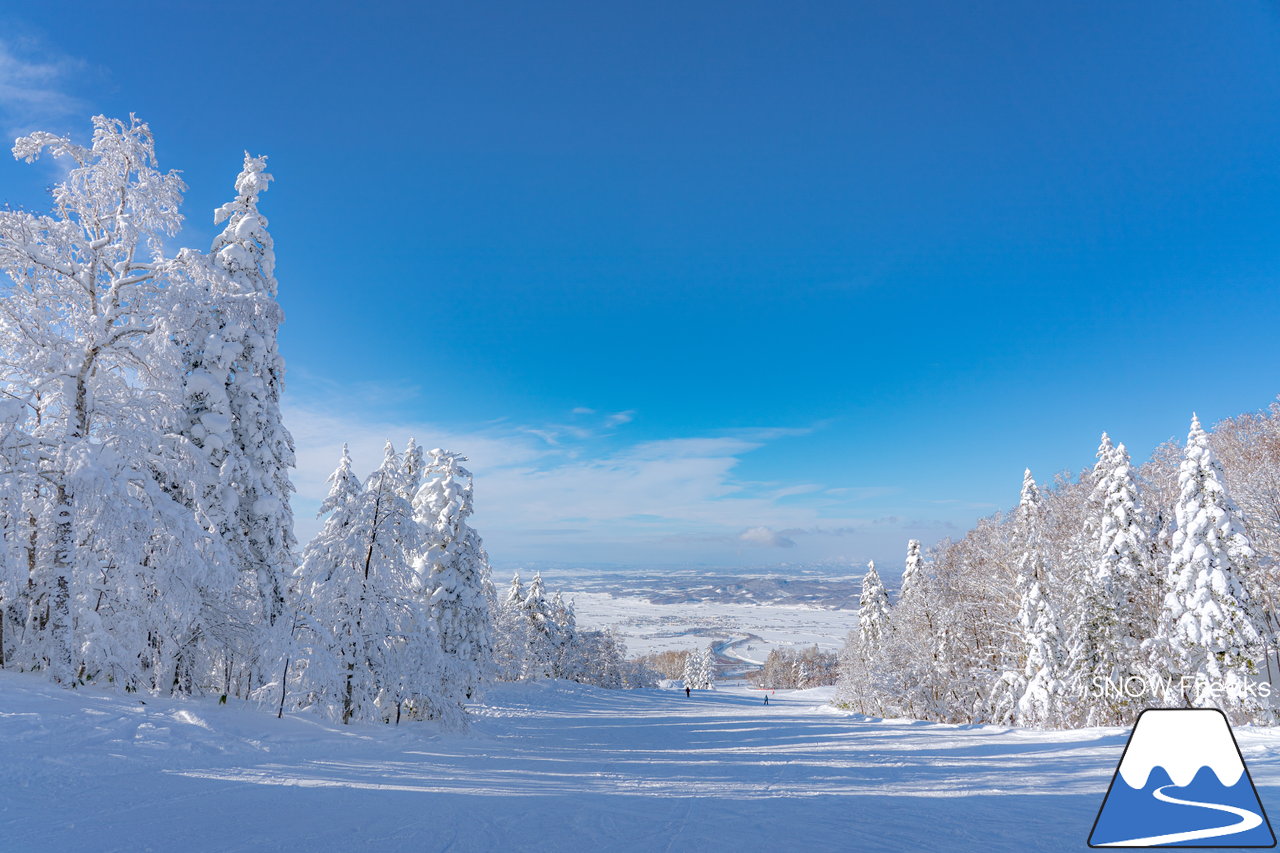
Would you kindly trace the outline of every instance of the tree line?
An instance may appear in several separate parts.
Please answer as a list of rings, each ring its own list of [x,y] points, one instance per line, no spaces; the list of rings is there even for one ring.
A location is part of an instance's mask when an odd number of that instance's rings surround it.
[[[576,629],[571,604],[545,594],[539,577],[525,594],[518,583],[498,602],[480,537],[470,525],[473,479],[456,452],[387,445],[380,466],[361,480],[345,447],[321,508],[323,528],[300,552],[292,530],[294,443],[280,416],[285,366],[276,342],[283,317],[277,298],[274,244],[258,202],[271,183],[265,157],[245,155],[232,198],[213,214],[221,230],[208,251],[166,249],[181,228],[184,185],[177,172],[159,170],[151,129],[135,117],[122,121],[98,116],[90,146],[42,131],[17,139],[13,156],[30,163],[49,155],[66,165],[49,214],[0,209],[0,620],[0,669],[39,672],[66,686],[91,683],[164,695],[214,695],[269,702],[274,709],[316,711],[341,721],[428,718],[462,725],[467,704],[494,678],[566,677],[615,687],[645,684],[652,674],[625,663],[625,648],[614,634]]]
[[[1074,478],[1063,473],[1044,489],[1026,472],[1015,510],[982,520],[961,539],[941,542],[926,555],[917,541],[910,541],[897,600],[893,603],[873,563],[864,577],[857,630],[850,634],[841,653],[840,703],[861,712],[951,722],[974,722],[1049,727],[1127,725],[1145,707],[1221,707],[1235,722],[1275,723],[1272,682],[1280,676],[1277,640],[1280,617],[1274,592],[1280,564],[1280,404],[1266,411],[1230,418],[1208,433],[1194,416],[1185,445],[1167,441],[1144,465],[1134,466],[1126,450],[1103,434],[1093,468]]]

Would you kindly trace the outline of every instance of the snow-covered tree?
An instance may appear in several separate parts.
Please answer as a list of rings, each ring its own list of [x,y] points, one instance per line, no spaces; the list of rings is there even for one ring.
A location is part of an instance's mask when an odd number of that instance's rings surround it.
[[[870,561],[862,582],[858,616],[860,638],[865,655],[873,660],[878,654],[888,630],[889,622],[889,601],[886,589],[875,567],[874,561]]]
[[[862,581],[857,631],[850,631],[839,656],[840,676],[839,702],[866,714],[882,714],[886,697],[885,660],[885,647],[891,636],[890,606],[887,592],[872,560]]]
[[[700,655],[695,651],[691,651],[686,654],[685,659],[683,673],[681,677],[681,681],[687,690],[698,689],[701,683],[699,673]]]
[[[195,510],[228,548],[239,577],[234,617],[240,648],[227,649],[222,664],[224,693],[230,692],[233,676],[250,687],[284,638],[274,627],[286,606],[286,578],[295,566],[289,472],[294,462],[293,439],[282,424],[279,401],[283,385],[283,363],[275,343],[283,315],[277,302],[272,240],[256,204],[272,178],[265,171],[265,158],[246,157],[236,184],[237,197],[215,212],[215,222],[226,222],[209,256],[185,249],[176,259],[176,291],[186,297],[164,321],[165,333],[176,346],[184,368],[181,432],[198,449],[208,473],[195,497]]]
[[[1103,431],[1095,456],[1096,462],[1091,470],[1082,472],[1078,482],[1072,482],[1070,476],[1060,475],[1053,488],[1043,494],[1041,536],[1045,543],[1044,555],[1056,572],[1053,584],[1044,590],[1054,607],[1061,625],[1077,626],[1086,619],[1084,597],[1070,592],[1086,589],[1095,582],[1098,531],[1102,510],[1099,486],[1110,470],[1115,449],[1110,436]]]
[[[555,676],[555,666],[558,641],[558,627],[551,613],[551,608],[540,572],[536,571],[520,608],[524,616],[526,644],[524,656],[526,678],[550,678]]]
[[[715,659],[713,647],[709,645],[703,649],[701,654],[702,660],[701,666],[705,687],[705,689],[714,689],[716,681],[715,663]]]
[[[626,661],[626,646],[614,631],[584,629],[577,624],[572,600],[566,600],[560,590],[548,593],[539,573],[526,593],[518,572],[500,601],[495,606],[493,656],[493,671],[498,679],[506,681],[546,678],[558,678],[614,689],[656,686],[658,674],[641,661]]]
[[[908,543],[907,554],[899,592],[899,602],[909,601],[918,591],[923,580],[924,562],[921,552],[921,542],[916,539],[910,539]]]
[[[928,576],[919,540],[909,540],[899,601],[890,609],[888,637],[883,641],[878,663],[885,685],[886,713],[919,717],[937,715],[940,707],[940,655],[935,580]]]
[[[1018,597],[1017,621],[1005,635],[1000,658],[1000,666],[986,701],[992,721],[1008,724],[1016,720],[1032,674],[1040,670],[1033,665],[1029,656],[1034,646],[1049,634],[1049,626],[1041,623],[1044,615],[1054,615],[1041,590],[1048,579],[1044,561],[1042,534],[1042,498],[1030,470],[1026,468],[1014,524],[1016,578],[1012,589]]]
[[[655,679],[637,667],[629,666],[626,660],[626,647],[617,633],[611,630],[588,630],[576,632],[578,681],[611,689],[634,687],[655,686]]]
[[[585,650],[581,644],[574,607],[572,601],[566,602],[561,592],[557,591],[552,594],[550,601],[550,617],[557,627],[554,636],[554,657],[553,672],[555,677],[578,681],[583,681],[592,664],[585,658]]]
[[[423,483],[423,477],[426,470],[426,461],[424,452],[413,437],[410,437],[401,458],[401,494],[407,500],[414,501]]]
[[[345,447],[341,462],[330,479],[330,491],[320,510],[329,514],[320,533],[307,545],[299,572],[299,590],[307,605],[306,620],[316,638],[301,676],[300,695],[345,723],[353,719],[389,719],[407,709],[411,716],[456,717],[451,702],[439,697],[440,650],[427,612],[426,599],[411,561],[422,545],[412,507],[399,492],[400,460],[388,442],[382,464],[361,486],[351,471],[351,461]]]
[[[424,481],[414,500],[415,517],[423,529],[425,547],[417,567],[424,588],[428,591],[430,612],[443,655],[440,693],[453,692],[459,702],[474,698],[490,676],[493,648],[491,609],[485,593],[489,578],[488,562],[479,537],[467,521],[473,511],[471,473],[461,466],[466,457],[434,448],[424,472]]]
[[[1146,675],[1141,666],[1140,645],[1153,632],[1152,607],[1156,578],[1149,569],[1146,521],[1125,445],[1113,447],[1104,433],[1089,504],[1091,510],[1084,530],[1095,547],[1082,576],[1075,618],[1071,624],[1067,648],[1066,675],[1073,718],[1086,725],[1122,724],[1132,718],[1131,700],[1122,688],[1131,677]]]
[[[266,218],[258,209],[259,196],[267,190],[272,177],[266,170],[266,158],[245,154],[242,170],[235,183],[236,197],[215,211],[214,224],[226,223],[212,244],[212,263],[222,271],[225,285],[216,302],[224,310],[220,330],[230,368],[225,385],[231,444],[223,464],[222,481],[234,491],[229,535],[240,569],[254,578],[257,588],[256,614],[273,626],[284,611],[287,576],[296,562],[290,494],[293,490],[288,472],[295,464],[293,438],[283,424],[280,407],[285,367],[276,343],[283,313],[277,301],[274,246]]]
[[[493,662],[495,677],[504,681],[516,681],[525,676],[525,657],[528,644],[526,620],[523,609],[525,593],[518,571],[497,607],[494,622],[494,641]]]
[[[1121,629],[1127,646],[1134,653],[1143,640],[1154,633],[1156,605],[1163,597],[1163,582],[1160,571],[1151,559],[1151,525],[1125,444],[1121,444],[1115,449],[1114,466],[1100,487],[1102,491],[1102,521],[1098,530],[1098,554],[1100,560],[1110,563],[1110,574],[1114,578]]]
[[[23,400],[0,397],[0,543],[0,668],[35,669],[44,658],[32,623],[38,618],[30,584],[39,560],[38,518],[48,514],[39,508],[38,455],[43,446],[22,428],[28,416],[28,408]]]
[[[205,485],[192,446],[177,435],[182,367],[162,329],[182,294],[170,286],[175,262],[163,254],[163,242],[180,227],[179,205],[185,188],[177,174],[158,171],[150,129],[136,118],[125,123],[97,116],[89,148],[43,131],[18,139],[13,155],[30,163],[47,151],[70,165],[65,177],[53,190],[55,214],[46,216],[11,210],[0,211],[0,267],[7,281],[0,299],[0,370],[5,398],[22,404],[22,419],[7,421],[8,444],[25,448],[25,483],[23,532],[32,531],[24,624],[26,659],[61,683],[98,678],[132,689],[186,692],[207,664],[208,642],[216,634],[232,585],[221,543],[188,509]]]
[[[1058,725],[1062,722],[1063,702],[1065,687],[1061,677],[1062,661],[1062,646],[1056,614],[1041,592],[1040,582],[1031,577],[1027,586],[1022,625],[1025,639],[1026,657],[1023,673],[1025,687],[1017,705],[1017,723],[1033,727],[1046,727]]]
[[[1245,413],[1218,423],[1210,436],[1211,445],[1222,465],[1241,516],[1247,521],[1250,540],[1258,558],[1254,567],[1257,573],[1240,578],[1252,596],[1264,606],[1268,624],[1268,641],[1271,651],[1265,658],[1265,676],[1270,682],[1280,681],[1280,645],[1277,641],[1280,630],[1280,598],[1275,591],[1280,590],[1280,402],[1273,402],[1266,411]]]
[[[712,647],[708,646],[688,654],[686,661],[683,679],[684,685],[690,689],[712,689],[715,683],[714,660],[714,653]]]
[[[815,645],[804,649],[781,647],[771,650],[762,668],[756,673],[749,674],[747,679],[767,689],[800,689],[835,684],[838,676],[839,662],[836,653],[823,652]]]
[[[1043,503],[1039,489],[1029,469],[1026,468],[1016,518],[1016,534],[1019,551],[1018,564],[1019,574],[1024,577],[1044,582],[1049,580],[1043,543]]]
[[[1228,492],[1225,477],[1197,417],[1193,417],[1179,476],[1179,491],[1166,592],[1152,649],[1155,666],[1172,676],[1170,694],[1166,699],[1189,707],[1218,706],[1238,721],[1270,721],[1272,708],[1255,690],[1265,633],[1262,613],[1239,578],[1249,573],[1256,557],[1236,508]]]

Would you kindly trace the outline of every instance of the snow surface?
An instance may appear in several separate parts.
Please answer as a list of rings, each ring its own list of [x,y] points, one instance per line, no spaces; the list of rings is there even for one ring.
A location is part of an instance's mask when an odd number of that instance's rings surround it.
[[[578,625],[590,628],[614,628],[624,641],[629,655],[634,656],[664,651],[700,648],[710,643],[750,638],[736,648],[740,658],[762,664],[772,649],[781,646],[807,647],[817,644],[822,651],[838,651],[849,631],[858,628],[857,611],[825,609],[801,605],[729,603],[702,601],[668,604],[653,603],[644,597],[604,592],[584,592],[573,589],[571,579],[564,595],[573,598]]]
[[[37,676],[0,672],[0,849],[18,851],[332,851],[660,851],[691,850],[1028,851],[1082,850],[1128,733],[1118,728],[1055,732],[864,719],[828,707],[829,688],[775,693],[765,708],[760,692],[739,687],[684,696],[683,691],[609,691],[556,681],[495,687],[467,734],[444,734],[427,724],[345,727],[302,716],[280,720],[255,708],[55,687]],[[1280,733],[1243,728],[1236,731],[1264,801],[1280,801]]]

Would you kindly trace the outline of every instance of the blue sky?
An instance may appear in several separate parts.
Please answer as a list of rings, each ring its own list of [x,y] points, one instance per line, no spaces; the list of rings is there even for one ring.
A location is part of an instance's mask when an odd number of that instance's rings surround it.
[[[7,136],[36,127],[87,136],[89,114],[137,114],[154,127],[164,167],[182,169],[190,188],[183,244],[206,246],[214,231],[209,212],[227,197],[244,149],[269,155],[277,183],[263,202],[278,246],[290,423],[300,446],[298,515],[303,536],[343,439],[351,441],[361,468],[374,467],[383,437],[447,445],[472,456],[481,530],[496,562],[771,564],[822,561],[898,563],[909,535],[932,543],[1015,501],[1024,465],[1041,477],[1089,465],[1104,428],[1143,459],[1159,441],[1184,434],[1193,409],[1207,421],[1266,406],[1279,391],[1275,339],[1280,303],[1280,12],[1274,3],[1011,3],[387,4],[373,12],[342,3],[88,5],[51,0],[0,13],[0,118]],[[41,208],[50,171],[0,162],[0,200]]]

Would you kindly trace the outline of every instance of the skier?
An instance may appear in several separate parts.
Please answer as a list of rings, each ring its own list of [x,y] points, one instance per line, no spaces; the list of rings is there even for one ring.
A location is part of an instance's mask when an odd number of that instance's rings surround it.
[[[764,705],[769,705],[769,696],[767,692],[764,696]]]
[[[691,691],[690,687],[686,685],[685,690],[687,699],[691,696]]]

